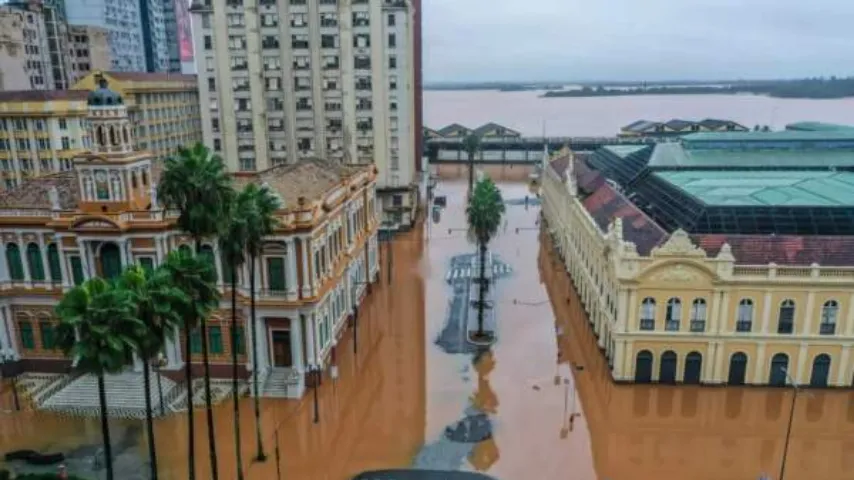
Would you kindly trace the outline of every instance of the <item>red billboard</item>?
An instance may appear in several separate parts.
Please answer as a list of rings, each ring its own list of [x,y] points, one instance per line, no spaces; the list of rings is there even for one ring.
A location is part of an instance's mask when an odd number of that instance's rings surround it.
[[[191,21],[189,13],[189,0],[175,0],[175,15],[177,27],[179,52],[180,59],[182,63],[192,63],[194,60],[194,54]]]

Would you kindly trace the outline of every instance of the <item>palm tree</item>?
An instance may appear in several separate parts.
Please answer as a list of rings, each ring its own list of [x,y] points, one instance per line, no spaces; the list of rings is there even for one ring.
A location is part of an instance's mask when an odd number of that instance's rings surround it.
[[[162,200],[167,209],[174,209],[180,212],[177,224],[180,229],[190,234],[194,241],[196,253],[201,253],[202,241],[206,238],[218,237],[224,228],[224,224],[234,192],[231,179],[221,158],[213,154],[200,142],[189,148],[181,148],[178,152],[178,157],[167,159],[158,189]],[[210,383],[206,321],[206,317],[201,317],[200,331],[202,347],[209,447],[210,451],[212,479],[218,480],[218,470],[216,464],[216,449]],[[195,476],[195,469],[192,458],[194,450],[195,440],[193,425],[192,379],[189,334],[186,340],[188,357],[185,366],[185,371],[188,394],[187,402],[189,429],[189,478],[193,480]],[[185,334],[190,323],[185,320]]]
[[[228,225],[224,233],[219,239],[219,245],[224,267],[224,277],[231,283],[231,327],[230,338],[232,361],[233,416],[236,456],[237,480],[243,480],[241,439],[240,438],[240,424],[238,386],[238,365],[237,332],[238,327],[236,311],[237,307],[237,271],[245,262],[245,247],[247,236],[247,214],[249,210],[245,195],[239,195],[237,201],[233,202]]]
[[[474,163],[475,157],[480,148],[480,138],[472,132],[463,141],[463,146],[468,156],[469,173],[468,178],[469,189],[468,190],[470,198],[474,187]]]
[[[188,389],[187,393],[188,397],[187,404],[191,409],[193,400],[190,354],[192,350],[192,331],[203,325],[204,321],[218,305],[220,296],[216,283],[216,273],[208,258],[180,249],[169,253],[162,267],[167,272],[175,286],[187,296],[187,301],[176,305],[177,314],[181,316],[185,338],[185,347],[188,357],[185,363],[185,372]],[[211,478],[216,478],[217,469],[214,433],[212,421],[212,410],[209,406],[208,431],[210,450]],[[195,471],[193,451],[189,451],[189,474],[191,479],[195,478]],[[193,424],[189,423],[190,438],[193,438]],[[210,382],[206,362],[205,380]],[[202,337],[203,354],[207,339]],[[210,392],[206,391],[206,399],[210,404]],[[205,335],[204,329],[200,328],[200,334]],[[190,444],[195,444],[191,439]]]
[[[135,347],[137,337],[143,334],[145,327],[133,314],[134,306],[129,293],[100,278],[93,278],[68,291],[56,307],[59,324],[57,328],[57,344],[66,356],[77,359],[77,368],[97,377],[101,424],[107,480],[114,480],[112,452],[108,420],[105,375],[121,371],[128,364],[128,357]]]
[[[250,303],[250,317],[252,332],[252,353],[254,410],[256,427],[257,461],[264,461],[266,457],[263,448],[260,419],[259,380],[258,376],[259,364],[257,348],[257,333],[255,303],[255,275],[256,261],[262,255],[264,239],[271,234],[278,223],[275,214],[281,204],[278,196],[267,187],[249,183],[239,194],[237,204],[244,203],[247,207],[244,215],[248,226],[245,244],[249,257]]]
[[[485,262],[488,244],[498,231],[505,210],[505,206],[500,191],[488,176],[477,182],[466,211],[470,235],[479,247],[480,262],[479,277],[478,322],[477,336],[484,337],[483,324],[486,292],[488,287],[488,282],[486,278],[486,266]]]
[[[162,350],[166,338],[174,333],[175,329],[181,322],[178,306],[187,306],[190,302],[189,297],[181,290],[174,285],[168,271],[162,267],[150,272],[138,265],[127,268],[119,279],[118,286],[129,295],[135,308],[132,314],[145,328],[141,335],[135,339],[136,347],[143,362],[145,408],[151,473],[150,478],[154,480],[158,478],[157,460],[154,437],[153,417],[151,399],[150,362],[153,355]]]

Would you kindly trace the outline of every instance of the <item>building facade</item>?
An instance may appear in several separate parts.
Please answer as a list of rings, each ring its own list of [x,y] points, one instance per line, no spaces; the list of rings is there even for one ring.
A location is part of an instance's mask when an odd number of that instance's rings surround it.
[[[100,27],[77,25],[68,25],[68,43],[70,67],[69,72],[69,86],[76,84],[79,80],[92,72],[99,71],[108,71],[112,64],[108,39],[109,35],[108,31]]]
[[[30,178],[73,169],[73,159],[89,147],[86,98],[87,92],[77,91],[29,91],[0,92],[0,190],[15,188]]]
[[[144,38],[141,1],[137,0],[66,0],[66,12],[69,24],[76,25],[88,25],[104,28],[108,33],[108,41],[110,48],[111,71],[142,72],[147,70],[146,56],[144,46],[149,39]]]
[[[849,164],[854,146],[854,135],[782,132],[771,134],[700,134],[682,142],[645,147],[610,147],[587,158],[567,150],[544,166],[542,189],[544,218],[584,305],[615,380],[633,382],[782,385],[851,386],[854,379],[854,294],[854,249],[854,236],[847,225],[854,201],[841,186],[853,180],[835,171]]]
[[[72,88],[76,90],[90,91],[96,88],[101,77],[105,78],[110,84],[112,88],[121,94],[127,106],[131,123],[134,129],[135,139],[134,149],[151,151],[157,158],[162,159],[174,154],[178,148],[202,141],[202,126],[199,114],[200,108],[195,76],[178,74],[123,72],[93,72],[78,81]]]
[[[0,6],[0,23],[3,27],[1,35],[7,43],[3,46],[4,54],[0,54],[0,68],[4,72],[0,85],[5,90],[46,90],[53,89],[55,84],[43,9],[39,2],[29,2],[27,3],[13,3]]]
[[[233,171],[255,172],[315,155],[348,164],[375,164],[378,170],[377,187],[380,192],[384,224],[391,229],[412,221],[417,200],[415,132],[416,119],[414,73],[415,69],[413,8],[404,0],[306,1],[277,2],[269,0],[225,2],[224,8],[214,8],[211,1],[199,0],[191,6],[204,142],[222,154]]]
[[[191,248],[191,239],[174,228],[176,217],[158,205],[156,184],[160,173],[159,163],[150,152],[134,150],[134,132],[123,97],[103,80],[100,87],[87,95],[87,124],[93,147],[75,158],[72,170],[27,179],[22,186],[0,193],[0,216],[4,251],[0,258],[0,340],[5,357],[18,359],[23,371],[66,372],[71,363],[56,349],[53,333],[57,322],[52,309],[65,291],[91,277],[115,278],[126,265],[155,266],[173,249]],[[377,250],[376,173],[374,166],[349,166],[317,159],[302,160],[236,179],[237,183],[255,182],[269,186],[279,195],[283,206],[277,213],[280,224],[265,244],[257,268],[257,312],[255,329],[249,321],[249,269],[245,264],[238,272],[239,331],[237,344],[230,345],[230,293],[223,296],[223,304],[208,323],[213,375],[230,376],[230,350],[238,348],[245,375],[256,367],[263,375],[265,386],[270,383],[281,390],[265,392],[299,398],[305,387],[303,375],[308,365],[330,366],[336,344],[356,303],[360,301],[378,274]],[[182,350],[184,344],[178,334],[166,342],[164,373],[176,372],[187,359],[196,364],[201,361],[200,339],[195,332],[190,353]],[[225,295],[231,265],[221,261],[215,241],[205,242],[201,251],[215,263],[220,287]],[[253,330],[259,333],[257,360],[246,352]],[[128,365],[129,370],[142,368],[138,358]]]

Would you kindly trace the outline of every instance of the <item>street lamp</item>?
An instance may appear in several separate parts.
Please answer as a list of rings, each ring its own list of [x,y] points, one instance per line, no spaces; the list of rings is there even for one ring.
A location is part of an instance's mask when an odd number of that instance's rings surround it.
[[[0,351],[0,363],[2,366],[3,376],[11,378],[14,406],[16,411],[20,411],[20,403],[17,386],[17,363],[19,359],[14,351],[9,350]]]
[[[792,399],[786,433],[783,453],[781,461],[779,480],[784,480],[785,469],[792,427],[797,397],[800,391],[800,387],[793,378],[789,374],[788,368],[784,367],[780,369],[785,375],[788,382],[792,385],[793,391]]]
[[[167,364],[167,360],[162,352],[158,352],[157,356],[155,358],[152,363],[154,369],[157,376],[156,377],[158,391],[159,395],[160,411],[160,415],[163,416],[165,415],[165,410],[161,376],[160,374],[161,368]]]
[[[320,420],[319,413],[319,407],[318,390],[320,383],[320,379],[322,368],[318,365],[312,364],[308,366],[313,390],[314,414],[313,421],[316,425]]]

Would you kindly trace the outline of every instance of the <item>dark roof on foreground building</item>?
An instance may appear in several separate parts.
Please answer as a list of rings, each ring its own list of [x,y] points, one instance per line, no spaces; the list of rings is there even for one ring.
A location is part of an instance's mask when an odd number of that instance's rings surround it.
[[[698,121],[679,119],[673,119],[665,121],[660,121],[638,120],[621,128],[622,135],[675,135],[697,132],[738,131],[748,131],[748,128],[734,121],[708,118]]]
[[[428,127],[424,127],[426,131],[435,132],[442,137],[459,137],[473,134],[479,137],[521,137],[521,133],[517,131],[502,125],[493,122],[489,122],[474,129],[471,129],[463,125],[455,123],[448,125],[438,130],[433,130]]]
[[[775,132],[700,134],[698,138],[649,146],[606,146],[587,157],[577,157],[573,169],[581,200],[601,230],[605,233],[616,218],[622,218],[624,240],[634,243],[640,255],[647,255],[678,229],[687,231],[694,242],[712,256],[717,254],[724,243],[729,243],[738,264],[823,265],[854,266],[854,149],[847,146],[846,134],[835,132],[793,132]],[[556,157],[551,166],[565,178],[567,161]]]

